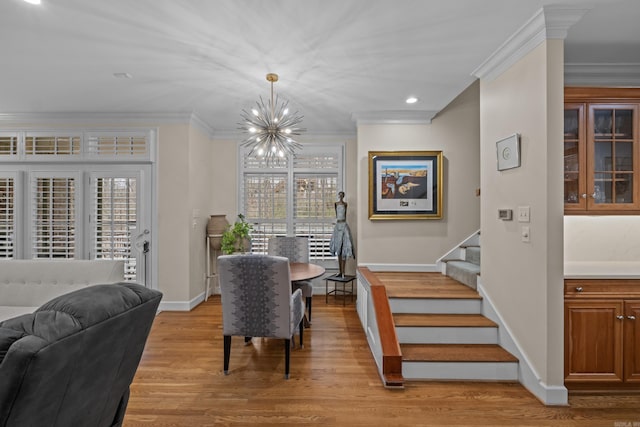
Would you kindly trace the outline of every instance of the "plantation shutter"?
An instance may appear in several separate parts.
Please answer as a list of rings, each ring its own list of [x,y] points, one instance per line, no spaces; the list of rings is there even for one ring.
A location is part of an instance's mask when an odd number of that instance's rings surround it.
[[[76,231],[77,227],[76,206],[77,197],[76,190],[77,176],[65,176],[61,174],[46,176],[42,173],[34,173],[31,180],[32,210],[31,215],[32,221],[31,233],[32,239],[31,258],[74,258],[76,253]]]
[[[335,211],[334,204],[337,199],[337,192],[342,189],[343,147],[339,145],[306,145],[295,156],[291,156],[269,165],[255,155],[249,156],[241,148],[242,169],[241,192],[241,209],[248,222],[252,223],[254,229],[252,233],[252,251],[262,253],[267,252],[267,242],[270,237],[280,235],[291,235],[308,237],[310,242],[310,258],[314,260],[335,259],[329,252],[329,244],[335,221]]]
[[[136,281],[136,258],[132,251],[132,237],[138,228],[138,178],[125,176],[115,177],[106,177],[92,176],[91,183],[92,204],[91,209],[92,245],[93,258],[98,259],[125,260],[125,280]]]
[[[15,218],[15,181],[14,177],[4,177],[0,176],[0,258],[5,258],[10,259],[15,257],[14,251],[15,229],[16,225]]]

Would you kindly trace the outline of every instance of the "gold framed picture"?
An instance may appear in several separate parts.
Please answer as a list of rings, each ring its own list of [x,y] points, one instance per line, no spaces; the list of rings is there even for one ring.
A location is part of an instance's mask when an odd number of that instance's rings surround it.
[[[442,151],[369,151],[369,219],[374,220],[441,219],[443,215],[442,210],[443,186],[443,156]]]

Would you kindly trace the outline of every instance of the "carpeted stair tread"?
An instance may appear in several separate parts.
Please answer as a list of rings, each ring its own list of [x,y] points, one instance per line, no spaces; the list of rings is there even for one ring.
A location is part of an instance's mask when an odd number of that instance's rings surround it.
[[[480,314],[442,314],[420,313],[395,313],[393,316],[396,327],[497,327],[497,324],[484,316]]]
[[[492,344],[401,344],[401,350],[404,362],[495,362],[499,363],[510,362],[518,362],[518,359],[510,353],[498,345]]]

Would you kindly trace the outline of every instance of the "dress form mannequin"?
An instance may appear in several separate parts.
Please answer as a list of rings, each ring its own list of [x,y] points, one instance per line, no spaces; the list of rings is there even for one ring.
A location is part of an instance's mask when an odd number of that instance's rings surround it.
[[[348,204],[344,200],[345,193],[341,191],[338,194],[339,201],[335,202],[336,220],[336,224],[331,238],[330,247],[330,254],[337,256],[339,269],[339,273],[340,277],[345,277],[345,264],[347,258],[355,258],[355,253],[350,230],[348,225],[346,222],[346,216]]]

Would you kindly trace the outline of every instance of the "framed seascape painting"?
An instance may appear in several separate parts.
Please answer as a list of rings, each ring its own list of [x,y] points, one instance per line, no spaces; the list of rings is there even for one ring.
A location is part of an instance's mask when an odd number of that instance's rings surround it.
[[[442,151],[369,151],[369,219],[375,220],[436,219],[442,219],[443,175],[443,160]]]

